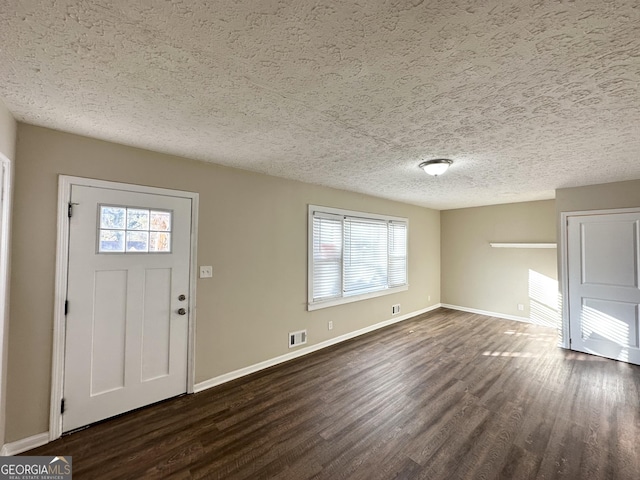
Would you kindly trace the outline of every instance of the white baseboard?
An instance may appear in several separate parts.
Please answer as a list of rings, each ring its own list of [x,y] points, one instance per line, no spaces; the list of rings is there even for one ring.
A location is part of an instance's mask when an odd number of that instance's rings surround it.
[[[279,364],[311,353],[356,337],[376,330],[434,310],[442,306],[440,304],[436,304],[421,310],[416,311],[381,322],[313,345],[243,368],[212,378],[194,385],[194,392],[196,393],[242,377]]]
[[[486,316],[499,318],[504,319],[517,321],[527,323],[533,323],[529,318],[511,315],[495,312],[486,311],[482,310],[459,306],[447,304],[441,304],[441,307],[465,312],[478,314]]]
[[[0,451],[0,456],[13,456],[49,443],[49,432],[38,434],[13,442],[5,444]]]

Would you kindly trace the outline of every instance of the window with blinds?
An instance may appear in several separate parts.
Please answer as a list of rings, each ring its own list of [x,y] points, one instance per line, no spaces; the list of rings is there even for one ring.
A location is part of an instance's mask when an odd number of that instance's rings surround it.
[[[396,292],[407,288],[407,239],[408,223],[406,219],[341,210],[325,207],[309,206],[310,249],[309,254],[309,310]]]

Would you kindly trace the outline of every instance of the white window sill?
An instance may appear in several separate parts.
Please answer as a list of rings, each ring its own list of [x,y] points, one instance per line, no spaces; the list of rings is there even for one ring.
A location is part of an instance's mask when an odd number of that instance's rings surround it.
[[[354,302],[378,297],[397,293],[408,290],[409,286],[408,284],[402,286],[394,287],[358,295],[337,298],[323,301],[311,302],[308,303],[308,311],[312,311],[330,307]]]

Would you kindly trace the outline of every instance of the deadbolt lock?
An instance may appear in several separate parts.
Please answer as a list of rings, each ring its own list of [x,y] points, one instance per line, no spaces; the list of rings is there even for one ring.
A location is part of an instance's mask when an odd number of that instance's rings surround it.
[[[185,301],[186,299],[186,295],[182,294],[178,296],[178,300],[181,301]]]

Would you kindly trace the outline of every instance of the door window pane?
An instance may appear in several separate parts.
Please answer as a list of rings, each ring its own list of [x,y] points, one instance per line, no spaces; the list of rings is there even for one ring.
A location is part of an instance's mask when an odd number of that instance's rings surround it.
[[[171,234],[167,232],[150,232],[149,245],[149,252],[171,252]]]
[[[151,211],[150,220],[150,231],[171,231],[171,212],[161,211]]]
[[[171,253],[171,246],[172,212],[165,210],[154,210],[132,207],[105,205],[99,205],[98,253]]]
[[[149,210],[131,209],[127,208],[127,230],[149,230]]]
[[[149,250],[148,246],[149,240],[149,232],[131,231],[126,231],[126,252],[148,252]]]
[[[100,227],[104,229],[125,229],[126,212],[126,208],[120,207],[104,206],[100,206]]]
[[[124,238],[125,232],[123,231],[101,229],[99,239],[99,252],[124,252],[125,250],[124,246],[125,246]]]

